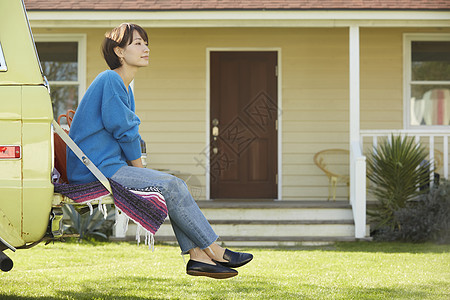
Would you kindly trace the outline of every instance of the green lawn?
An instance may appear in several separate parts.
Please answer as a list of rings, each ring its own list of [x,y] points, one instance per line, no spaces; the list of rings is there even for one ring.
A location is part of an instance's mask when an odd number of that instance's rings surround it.
[[[321,247],[305,247],[293,249],[273,249],[261,248],[243,249],[254,254],[255,258],[251,263],[239,269],[239,276],[230,279],[220,280],[185,275],[185,265],[177,247],[158,245],[153,253],[147,247],[129,243],[85,243],[56,243],[45,246],[41,244],[29,250],[5,251],[14,261],[14,267],[9,273],[0,272],[0,299],[27,299],[31,298],[46,299],[450,299],[450,245],[379,243],[372,242],[344,243]]]

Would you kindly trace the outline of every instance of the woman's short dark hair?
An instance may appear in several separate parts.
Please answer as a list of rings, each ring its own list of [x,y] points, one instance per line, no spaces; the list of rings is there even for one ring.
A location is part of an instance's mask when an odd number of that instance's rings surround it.
[[[124,47],[132,43],[133,39],[133,35],[134,31],[137,31],[143,40],[148,43],[148,36],[146,32],[143,28],[138,25],[129,23],[123,23],[117,27],[113,29],[109,32],[105,33],[105,38],[102,44],[102,52],[105,60],[111,70],[118,68],[122,65],[120,60],[114,51],[114,47],[126,48]]]

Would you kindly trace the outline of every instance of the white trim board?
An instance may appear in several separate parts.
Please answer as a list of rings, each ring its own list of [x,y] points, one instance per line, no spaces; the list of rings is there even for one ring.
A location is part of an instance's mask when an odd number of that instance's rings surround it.
[[[185,27],[309,27],[347,27],[351,26],[374,27],[450,27],[450,13],[446,11],[406,11],[346,10],[319,10],[297,11],[293,10],[283,11],[257,10],[259,11],[29,11],[28,15],[32,28],[39,28],[47,27],[52,28],[58,27],[75,28],[107,28],[114,27],[123,22],[135,22],[144,27],[170,27],[174,28]]]
[[[416,41],[450,41],[450,33],[405,33],[403,36],[403,128],[408,129],[432,131],[448,131],[450,127],[445,125],[423,126],[415,126],[411,125],[411,111],[410,104],[411,94],[410,85],[412,82],[411,75],[411,42]],[[426,81],[425,84],[450,84],[450,81]]]
[[[277,104],[278,110],[282,112],[282,70],[281,57],[282,53],[281,48],[275,47],[261,47],[263,48],[255,47],[221,47],[219,48],[211,47],[206,49],[206,101],[205,105],[206,109],[206,139],[205,144],[207,148],[210,143],[210,126],[211,122],[210,117],[210,53],[216,51],[227,51],[231,52],[244,51],[268,51],[277,52],[277,64],[278,68],[277,81],[277,95],[278,99]],[[282,180],[283,176],[282,167],[282,116],[281,112],[278,116],[277,148],[277,161],[278,183],[277,188],[278,200],[282,200]],[[209,153],[207,156],[205,172],[206,180],[206,200],[211,200],[210,179],[210,168]]]

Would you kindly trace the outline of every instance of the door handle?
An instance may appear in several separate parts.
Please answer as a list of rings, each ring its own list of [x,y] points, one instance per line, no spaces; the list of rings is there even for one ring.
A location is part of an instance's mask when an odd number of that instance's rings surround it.
[[[213,124],[212,131],[212,135],[214,140],[217,140],[217,138],[219,135],[219,129],[218,124],[219,126],[219,120],[216,118],[215,117],[212,121],[212,126]]]
[[[216,118],[215,117],[212,121],[212,125],[213,125],[212,129],[213,143],[212,154],[217,155],[219,151],[218,147],[217,146],[217,139],[219,135],[219,129],[218,124],[219,126],[219,120]]]
[[[216,137],[214,138],[218,137],[219,133],[219,129],[218,126],[214,126],[212,129],[212,133],[213,137]]]

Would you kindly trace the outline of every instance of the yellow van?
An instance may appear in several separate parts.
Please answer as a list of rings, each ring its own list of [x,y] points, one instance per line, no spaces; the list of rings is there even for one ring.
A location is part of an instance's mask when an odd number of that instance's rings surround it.
[[[12,269],[14,262],[3,252],[7,250],[27,249],[43,241],[59,239],[63,236],[62,227],[62,204],[68,204],[82,206],[89,205],[92,212],[92,205],[99,205],[106,218],[105,204],[114,204],[110,182],[70,138],[54,119],[48,83],[43,74],[30,28],[23,0],[0,0],[0,11],[2,15],[0,19],[0,270],[7,271]],[[93,174],[104,188],[97,198],[84,201],[76,201],[55,192],[52,177],[55,163],[53,132],[54,130],[58,146],[63,140],[68,146]],[[115,209],[116,223],[126,224],[130,218],[119,209]],[[146,165],[145,143],[141,140],[143,166]],[[58,150],[56,154],[57,158],[65,157],[65,151]],[[69,112],[65,119],[70,119]],[[64,163],[59,168],[65,168]]]
[[[52,106],[47,83],[42,72],[23,2],[19,0],[0,1],[0,11],[2,15],[0,19],[0,270],[9,271],[13,264],[3,251],[27,248],[40,242],[49,228],[49,233],[60,225],[61,215],[56,218],[52,227],[52,219],[56,215],[52,213],[53,187],[51,180],[51,174],[53,169],[52,130],[51,124],[53,119]]]

